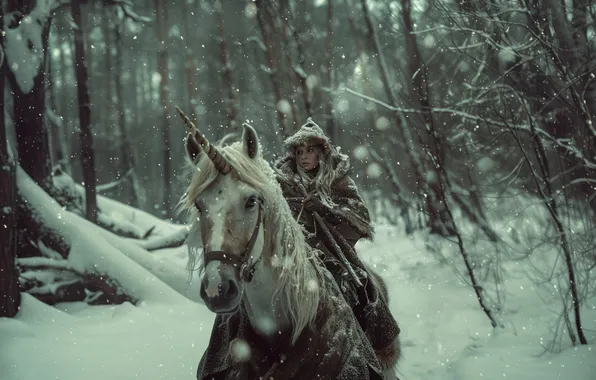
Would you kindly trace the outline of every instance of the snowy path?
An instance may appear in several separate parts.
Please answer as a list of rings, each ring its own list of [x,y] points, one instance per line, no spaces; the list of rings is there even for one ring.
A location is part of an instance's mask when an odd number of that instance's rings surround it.
[[[508,281],[507,318],[509,325],[495,336],[487,318],[480,310],[470,288],[462,283],[449,267],[439,263],[426,251],[421,240],[412,240],[388,228],[378,227],[376,242],[361,242],[357,247],[365,261],[375,265],[388,284],[390,290],[391,306],[401,326],[404,355],[400,368],[405,380],[461,380],[494,379],[552,380],[559,379],[592,380],[596,378],[596,345],[569,350],[557,355],[548,353],[541,356],[541,343],[551,338],[549,324],[554,316],[546,307],[536,303],[537,298],[529,289],[529,282],[520,276]],[[44,305],[24,294],[23,310],[15,320],[0,319],[0,376],[1,380],[56,379],[66,380],[145,379],[189,380],[194,378],[197,363],[208,341],[213,315],[202,305],[190,302],[171,304],[149,303],[134,307],[129,304],[88,308],[78,304],[61,305],[66,313]],[[584,313],[584,322],[591,330],[588,340],[595,341],[596,311],[592,309]],[[184,265],[184,254],[170,251],[159,252],[160,257],[171,255],[173,261]]]

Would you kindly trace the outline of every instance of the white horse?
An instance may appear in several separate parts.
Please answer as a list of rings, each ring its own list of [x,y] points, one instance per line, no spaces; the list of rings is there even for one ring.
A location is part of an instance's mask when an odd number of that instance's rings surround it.
[[[224,147],[211,145],[178,109],[190,131],[186,140],[186,151],[194,166],[191,183],[181,201],[183,207],[192,213],[193,223],[187,242],[189,249],[189,266],[201,269],[201,296],[208,308],[217,314],[209,345],[199,364],[197,379],[360,379],[383,379],[380,363],[333,279],[306,241],[302,228],[293,217],[270,166],[262,157],[257,132],[245,123],[241,141]]]

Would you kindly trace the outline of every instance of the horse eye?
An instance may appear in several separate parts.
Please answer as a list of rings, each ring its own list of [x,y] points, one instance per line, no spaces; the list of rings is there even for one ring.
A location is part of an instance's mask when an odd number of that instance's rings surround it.
[[[257,201],[257,197],[255,196],[250,196],[247,201],[245,205],[245,208],[249,209],[254,207],[256,205]]]

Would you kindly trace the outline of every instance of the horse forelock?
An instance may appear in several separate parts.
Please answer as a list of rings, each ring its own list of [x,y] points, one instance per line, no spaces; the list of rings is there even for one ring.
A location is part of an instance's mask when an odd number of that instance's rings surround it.
[[[293,326],[292,342],[296,341],[305,327],[313,322],[316,316],[320,298],[321,287],[320,282],[321,277],[319,265],[313,265],[313,260],[317,260],[313,250],[305,240],[303,228],[294,218],[275,177],[275,173],[267,161],[260,156],[249,158],[244,151],[241,143],[236,142],[230,145],[218,148],[234,169],[229,175],[233,175],[236,180],[243,182],[257,190],[262,198],[263,206],[263,227],[265,240],[262,254],[264,262],[279,274],[278,280],[277,293],[285,305]],[[204,153],[195,166],[192,180],[181,202],[183,209],[192,210],[195,202],[202,192],[212,184],[220,174]],[[191,211],[192,225],[187,242],[189,249],[189,270],[195,270],[199,261],[198,255],[200,236],[196,212]]]

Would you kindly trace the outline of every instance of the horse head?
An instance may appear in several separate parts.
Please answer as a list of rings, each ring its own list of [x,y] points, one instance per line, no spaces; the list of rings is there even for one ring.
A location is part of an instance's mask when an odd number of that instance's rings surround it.
[[[243,296],[245,284],[251,281],[256,266],[262,258],[262,252],[264,244],[263,221],[263,199],[259,190],[240,178],[239,174],[222,151],[212,144],[200,133],[192,122],[178,109],[180,114],[189,130],[186,140],[186,153],[196,166],[192,182],[186,194],[186,203],[192,202],[196,215],[196,227],[199,231],[203,247],[203,273],[200,294],[207,307],[215,313],[224,313],[231,312],[238,308]],[[245,123],[240,147],[236,146],[230,154],[240,166],[260,156],[260,148],[256,131],[249,125]]]

